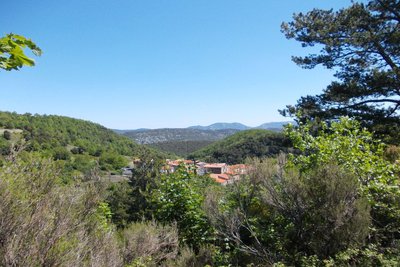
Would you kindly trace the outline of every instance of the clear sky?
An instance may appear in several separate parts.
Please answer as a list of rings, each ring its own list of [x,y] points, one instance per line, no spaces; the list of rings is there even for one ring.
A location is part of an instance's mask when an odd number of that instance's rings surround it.
[[[0,35],[12,32],[31,38],[44,52],[42,56],[36,59],[37,66],[10,72],[0,71],[0,110],[22,113],[54,114],[89,120],[111,128],[123,129],[177,127],[185,127],[193,125],[206,125],[216,122],[240,122],[250,126],[256,126],[265,122],[288,120],[279,115],[277,110],[294,103],[303,95],[319,93],[333,78],[333,72],[325,69],[303,70],[291,61],[291,55],[303,55],[310,51],[293,40],[287,40],[280,31],[280,24],[291,19],[293,13],[309,11],[313,8],[336,9],[350,5],[350,0],[136,0],[71,0],[65,1],[43,0],[1,1]]]

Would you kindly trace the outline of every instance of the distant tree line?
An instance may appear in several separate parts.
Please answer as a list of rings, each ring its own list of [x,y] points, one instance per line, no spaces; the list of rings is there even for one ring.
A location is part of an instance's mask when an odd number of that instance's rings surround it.
[[[286,153],[294,151],[290,140],[281,133],[266,130],[256,129],[252,129],[239,132],[220,141],[218,141],[191,154],[187,157],[199,160],[203,160],[207,162],[222,162],[232,164],[244,163],[247,158],[256,157],[274,157],[283,152]]]
[[[186,141],[167,141],[163,142],[153,143],[148,146],[150,146],[167,153],[172,153],[178,156],[186,158],[188,155],[215,142],[216,141],[199,141],[190,140]]]

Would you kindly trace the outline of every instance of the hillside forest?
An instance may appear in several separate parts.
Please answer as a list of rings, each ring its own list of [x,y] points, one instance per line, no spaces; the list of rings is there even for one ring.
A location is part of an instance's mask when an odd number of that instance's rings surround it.
[[[296,105],[289,105],[280,112],[294,119],[295,123],[286,125],[281,132],[258,129],[238,129],[218,140],[201,140],[202,146],[193,145],[193,152],[186,148],[175,154],[135,142],[125,134],[91,122],[62,116],[0,112],[0,266],[119,266],[132,267],[155,266],[273,266],[277,267],[290,266],[400,266],[400,142],[398,138],[399,121],[400,37],[400,3],[394,0],[371,0],[367,2],[353,1],[350,6],[337,11],[314,9],[305,13],[294,14],[291,22],[283,23],[281,29],[287,38],[299,41],[305,47],[321,44],[322,49],[319,53],[293,59],[296,64],[309,69],[319,66],[336,69],[336,79],[318,96],[303,96]],[[20,35],[10,34],[0,38],[0,71],[13,71],[35,64],[23,51],[29,50],[39,57],[42,51],[34,42]],[[194,162],[241,164],[246,165],[246,171],[222,186],[207,174],[199,175],[195,167],[182,164],[173,171],[165,168],[167,159],[176,159],[183,156]],[[131,173],[123,175],[122,170],[128,167]]]

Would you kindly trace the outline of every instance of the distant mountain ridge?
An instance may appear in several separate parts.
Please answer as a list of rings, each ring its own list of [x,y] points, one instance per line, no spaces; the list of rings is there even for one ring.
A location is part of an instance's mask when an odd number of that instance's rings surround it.
[[[221,140],[238,132],[253,129],[259,129],[270,130],[276,132],[282,131],[283,125],[291,123],[289,120],[284,122],[271,122],[262,124],[257,127],[250,127],[240,123],[235,122],[231,123],[222,122],[216,123],[206,126],[192,126],[185,128],[170,128],[150,129],[122,130],[113,130],[117,133],[128,137],[140,144],[145,144],[166,152],[173,153],[180,156],[185,156],[214,142]]]
[[[230,123],[222,122],[215,123],[207,126],[199,126],[201,125],[187,127],[190,129],[213,130],[219,130],[230,129],[243,130],[256,129],[277,130],[282,130],[284,126],[290,123],[295,123],[292,121],[282,121],[278,122],[267,122],[255,127],[251,127],[237,122]]]
[[[291,123],[292,124],[296,122],[290,121],[283,121],[281,122],[268,122],[260,125],[254,128],[260,129],[273,130],[277,129],[282,130],[284,126]]]
[[[124,132],[123,135],[128,137],[134,140],[140,144],[151,144],[164,142],[179,141],[215,141],[220,140],[235,133],[240,130],[234,129],[208,130],[204,130],[188,128],[161,128],[163,129],[137,130],[132,130]]]
[[[208,126],[199,126],[201,125],[194,126],[187,127],[190,129],[209,130],[223,130],[227,129],[246,130],[252,128],[250,127],[240,123],[235,122],[233,123],[225,123],[221,122],[219,123],[215,123]]]
[[[146,128],[132,129],[114,129],[112,130],[120,134],[123,134],[137,131],[138,132],[167,130],[173,129],[175,130],[177,129],[182,130],[187,129],[206,130],[210,131],[221,130],[231,129],[240,130],[257,129],[278,130],[276,129],[282,130],[284,125],[295,122],[291,121],[280,121],[278,122],[267,122],[255,127],[251,127],[237,122],[228,123],[226,122],[222,122],[214,123],[210,125],[206,126],[199,125],[191,126],[184,128],[164,128],[150,129]]]

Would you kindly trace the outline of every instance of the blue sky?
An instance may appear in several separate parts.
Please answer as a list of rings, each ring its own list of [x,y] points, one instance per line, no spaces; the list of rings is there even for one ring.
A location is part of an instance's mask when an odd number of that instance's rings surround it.
[[[333,78],[333,72],[325,69],[303,70],[291,61],[291,55],[303,55],[310,51],[295,41],[286,39],[280,31],[280,24],[291,19],[293,13],[309,11],[313,8],[336,9],[350,5],[350,0],[309,0],[305,1],[283,0],[121,0],[110,1],[100,0],[39,1],[20,0],[16,1],[4,1],[0,18],[0,35],[13,32],[30,38],[43,49],[43,55],[36,59],[37,66],[10,72],[0,71],[1,92],[0,110],[22,113],[54,114],[68,116],[92,121],[110,128],[125,129],[144,128],[185,127],[193,125],[206,125],[216,122],[240,122],[250,126],[256,126],[265,122],[288,120],[279,115],[277,110],[294,103],[303,95],[319,93]]]

